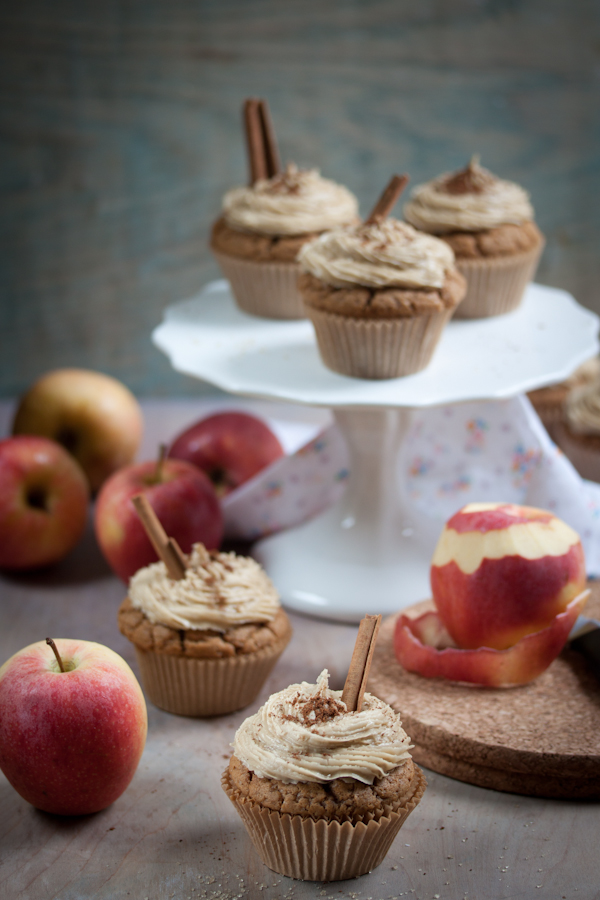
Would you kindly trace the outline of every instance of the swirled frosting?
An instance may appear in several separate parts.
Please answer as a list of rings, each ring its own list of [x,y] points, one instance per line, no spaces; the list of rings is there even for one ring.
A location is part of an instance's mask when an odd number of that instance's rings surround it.
[[[442,288],[446,277],[446,271],[454,265],[454,254],[448,244],[430,235],[415,230],[412,226],[392,218],[387,218],[380,222],[339,229],[326,233],[302,247],[298,256],[301,267],[326,283],[335,287],[350,287],[360,285],[375,288],[396,286],[410,288]]]
[[[342,692],[328,689],[328,673],[326,669],[320,674],[316,685],[304,682],[292,685],[280,692],[272,695],[256,714],[246,719],[236,733],[233,746],[235,755],[250,770],[260,777],[267,777],[286,783],[312,782],[326,783],[338,778],[352,778],[367,784],[388,773],[409,757],[410,740],[402,728],[400,719],[390,706],[366,692],[361,712],[349,712],[341,699]]]
[[[358,203],[353,194],[346,188],[330,180],[321,177],[318,170],[303,170],[290,163],[284,172],[266,180],[260,180],[250,187],[239,187],[226,192],[223,202],[223,210],[225,221],[231,228],[270,235],[296,235],[323,231],[353,222],[358,216]]]
[[[600,380],[573,388],[567,396],[565,409],[568,426],[573,433],[584,435],[600,435]]]
[[[250,557],[238,556],[234,553],[207,552],[203,545],[195,544],[191,553],[185,577],[180,580],[171,579],[162,560],[141,569],[130,579],[129,594],[132,605],[142,610],[151,622],[177,629],[211,629],[223,632],[233,626],[248,623],[262,623],[272,621],[281,606],[276,589],[260,565]]]
[[[411,193],[410,201],[404,207],[404,218],[417,228],[436,234],[458,231],[478,231],[493,228],[505,224],[519,224],[534,219],[534,214],[527,192],[515,183],[500,179],[481,166],[474,158],[467,168],[456,173],[445,173],[429,182],[416,186]]]

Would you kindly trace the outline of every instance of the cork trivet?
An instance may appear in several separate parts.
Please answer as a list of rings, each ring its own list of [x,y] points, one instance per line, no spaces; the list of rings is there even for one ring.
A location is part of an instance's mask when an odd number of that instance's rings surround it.
[[[369,691],[390,704],[401,716],[404,728],[415,745],[411,753],[416,762],[444,775],[487,788],[534,796],[570,799],[600,799],[600,683],[582,656],[567,648],[538,679],[528,685],[506,689],[477,688],[437,679],[427,679],[404,670],[396,660],[392,644],[397,615],[385,620],[381,628],[368,686]],[[600,582],[588,584],[593,593],[583,613],[588,617],[600,618]],[[416,616],[432,605],[428,601],[402,611]]]

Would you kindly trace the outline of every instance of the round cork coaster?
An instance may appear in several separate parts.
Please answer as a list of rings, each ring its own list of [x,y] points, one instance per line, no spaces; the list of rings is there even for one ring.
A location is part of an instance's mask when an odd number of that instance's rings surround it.
[[[416,762],[439,773],[482,787],[532,796],[569,799],[600,799],[600,683],[583,657],[567,648],[538,679],[527,685],[505,689],[490,689],[423,677],[404,670],[396,660],[392,644],[397,615],[387,618],[382,624],[369,679],[369,691],[387,702],[400,714],[404,728],[415,744],[411,754]],[[583,613],[589,617],[600,618],[600,582],[588,584],[593,593]],[[432,605],[430,600],[404,610],[404,614],[417,615]]]

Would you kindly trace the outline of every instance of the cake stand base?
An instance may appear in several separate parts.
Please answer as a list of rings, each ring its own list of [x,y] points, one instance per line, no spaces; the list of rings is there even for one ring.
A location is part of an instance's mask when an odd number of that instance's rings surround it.
[[[404,485],[401,477],[402,445],[410,424],[411,411],[404,408],[391,409],[336,409],[333,414],[348,443],[351,475],[347,489],[341,500],[323,514],[299,527],[265,538],[255,546],[253,554],[268,572],[280,593],[285,606],[294,610],[339,621],[357,622],[367,613],[393,613],[429,596],[429,566],[432,553],[444,522],[417,514],[406,502]]]

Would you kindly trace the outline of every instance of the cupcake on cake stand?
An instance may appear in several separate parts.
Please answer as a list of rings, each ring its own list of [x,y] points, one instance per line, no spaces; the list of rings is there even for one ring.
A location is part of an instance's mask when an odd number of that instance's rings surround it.
[[[439,533],[438,523],[418,514],[408,505],[398,466],[413,409],[477,400],[502,399],[564,379],[580,364],[598,352],[598,316],[578,305],[566,291],[530,284],[520,307],[510,314],[491,319],[450,321],[428,367],[415,375],[381,381],[350,378],[333,373],[320,361],[310,321],[283,322],[250,316],[237,309],[225,280],[208,284],[199,295],[169,307],[153,335],[154,343],[167,355],[176,370],[208,382],[232,394],[331,408],[350,448],[351,472],[346,492],[338,503],[310,522],[258,541],[253,552],[272,578],[288,608],[329,619],[356,623],[368,611],[391,613],[429,596],[429,562]]]

